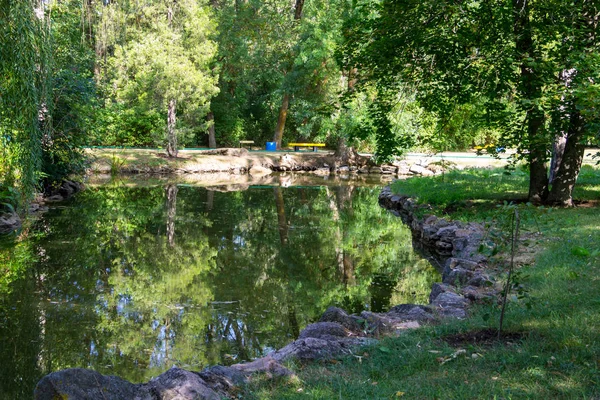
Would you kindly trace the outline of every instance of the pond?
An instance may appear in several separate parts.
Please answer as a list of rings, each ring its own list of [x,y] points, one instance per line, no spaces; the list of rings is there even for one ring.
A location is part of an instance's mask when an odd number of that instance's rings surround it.
[[[386,310],[392,304],[426,302],[432,283],[440,278],[436,270],[413,251],[410,230],[377,204],[380,187],[351,181],[328,183],[322,179],[312,182],[304,180],[302,186],[259,185],[239,190],[186,184],[119,181],[90,187],[70,201],[54,205],[17,239],[2,244],[0,259],[0,398],[29,398],[38,379],[50,372],[69,367],[92,368],[102,373],[120,376],[134,382],[145,381],[174,365],[196,371],[213,364],[231,364],[259,357],[294,340],[302,328],[318,319],[329,306],[339,306],[351,312]]]

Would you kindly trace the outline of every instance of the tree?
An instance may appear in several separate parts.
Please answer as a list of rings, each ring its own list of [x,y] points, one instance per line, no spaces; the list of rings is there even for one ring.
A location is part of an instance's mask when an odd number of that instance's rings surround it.
[[[109,59],[112,76],[113,95],[116,100],[125,104],[147,103],[148,109],[161,110],[166,114],[167,152],[170,157],[177,157],[176,117],[178,113],[188,122],[188,126],[200,125],[208,111],[211,98],[218,93],[216,73],[210,69],[210,63],[216,51],[216,44],[211,38],[215,28],[208,9],[195,0],[166,1],[156,1],[148,2],[137,9],[132,5],[126,6],[120,11],[130,18],[127,25],[127,39],[117,42],[114,56]],[[111,4],[105,7],[119,7]]]
[[[385,0],[358,2],[345,31],[346,41],[343,53],[345,70],[357,66],[363,82],[374,82],[378,90],[378,98],[374,105],[379,142],[386,153],[392,153],[398,142],[393,140],[388,124],[391,93],[397,92],[400,85],[409,84],[415,86],[418,101],[427,109],[448,120],[459,105],[479,103],[485,108],[487,125],[502,127],[501,145],[517,147],[519,157],[527,160],[530,171],[529,199],[569,205],[571,201],[571,190],[579,169],[578,157],[563,165],[563,172],[555,175],[550,196],[547,163],[554,137],[559,131],[570,132],[572,147],[580,149],[565,154],[581,154],[580,144],[595,133],[590,122],[597,120],[594,105],[588,101],[595,90],[597,67],[594,54],[597,49],[597,6],[591,1],[579,1],[572,4],[551,0],[496,0],[487,2],[471,1],[414,1],[396,2]],[[572,81],[567,86],[560,77],[573,68],[572,64],[580,65]]]
[[[38,182],[42,156],[42,138],[48,127],[51,104],[48,100],[49,91],[50,45],[49,22],[44,15],[43,3],[32,0],[21,1],[3,0],[0,4],[0,135],[1,141],[2,183],[10,187],[18,183],[23,200],[27,202],[32,196],[34,189]]]
[[[219,26],[217,63],[220,71],[219,84],[221,91],[211,105],[214,115],[215,133],[221,143],[233,145],[240,139],[250,138],[257,142],[277,140],[275,133],[285,141],[285,137],[308,141],[313,140],[325,141],[335,146],[340,130],[339,96],[344,86],[341,71],[334,57],[334,51],[341,38],[340,31],[347,0],[319,0],[308,2],[291,2],[278,0],[273,2],[247,1],[228,2],[214,1]]]

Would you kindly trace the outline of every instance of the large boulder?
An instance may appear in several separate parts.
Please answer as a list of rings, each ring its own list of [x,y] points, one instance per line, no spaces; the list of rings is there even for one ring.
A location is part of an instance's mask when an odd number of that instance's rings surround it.
[[[38,383],[34,393],[35,400],[43,400],[66,399],[72,400],[85,399],[97,399],[116,400],[133,399],[137,396],[140,385],[133,384],[125,380],[115,376],[106,376],[92,370],[77,368],[58,371],[50,374],[41,379]]]

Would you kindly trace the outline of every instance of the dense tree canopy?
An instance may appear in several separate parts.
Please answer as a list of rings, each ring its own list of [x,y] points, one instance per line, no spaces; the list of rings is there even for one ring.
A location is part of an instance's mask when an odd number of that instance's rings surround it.
[[[497,126],[501,133],[500,145],[514,147],[529,164],[531,178],[529,198],[533,200],[564,204],[570,204],[571,193],[583,156],[583,146],[598,133],[598,112],[593,100],[598,89],[598,40],[597,36],[598,6],[594,1],[563,1],[499,0],[495,1],[393,1],[359,2],[346,26],[343,62],[346,68],[357,67],[366,86],[375,82],[378,92],[377,109],[384,112],[377,126],[381,143],[388,147],[395,146],[388,126],[390,103],[403,84],[410,84],[422,106],[447,120],[464,105],[477,104],[484,110],[480,123],[487,126]],[[550,156],[553,143],[562,137],[567,144],[554,152],[555,159],[562,157],[563,162],[556,163],[551,192],[546,162]]]
[[[2,140],[2,188],[19,186],[26,197],[42,177],[47,184],[83,167],[81,145],[116,145],[166,148],[173,157],[178,146],[235,146],[240,139],[251,139],[261,146],[272,139],[280,146],[292,141],[323,141],[333,148],[341,143],[372,152],[382,161],[409,149],[458,150],[491,143],[496,148],[515,148],[531,170],[530,199],[569,205],[585,146],[598,140],[598,5],[592,0],[395,1],[381,0],[316,0],[312,1],[204,0],[95,1],[91,0],[16,1],[2,0],[1,33],[0,129]]]

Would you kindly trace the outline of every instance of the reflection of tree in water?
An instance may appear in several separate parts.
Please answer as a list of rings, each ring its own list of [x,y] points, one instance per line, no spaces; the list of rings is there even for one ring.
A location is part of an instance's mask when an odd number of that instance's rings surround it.
[[[120,186],[87,190],[67,209],[51,211],[42,223],[47,236],[31,243],[36,253],[46,254],[34,269],[35,274],[18,279],[9,285],[24,289],[8,298],[14,303],[22,296],[20,316],[31,315],[29,335],[14,339],[13,347],[30,349],[37,359],[22,358],[22,371],[39,369],[40,373],[71,366],[83,366],[141,382],[174,364],[197,369],[209,364],[238,362],[260,356],[268,349],[281,347],[296,338],[300,329],[317,319],[328,306],[337,305],[356,312],[366,308],[386,308],[391,300],[423,301],[436,274],[427,263],[418,262],[412,250],[410,232],[377,204],[378,190],[351,187],[258,188],[242,192],[221,193],[193,187],[169,185],[165,187],[127,188]],[[378,279],[393,283],[394,289],[375,294]],[[42,337],[27,344],[25,338]],[[13,312],[9,318],[22,318]]]
[[[300,328],[313,321],[330,305],[343,305],[356,312],[369,307],[373,273],[379,272],[391,282],[385,296],[389,300],[398,281],[404,269],[413,268],[417,259],[412,252],[410,232],[377,205],[376,191],[357,189],[351,186],[331,188],[273,188],[274,207],[265,202],[264,189],[239,193],[233,196],[216,193],[214,217],[220,219],[211,225],[226,233],[227,239],[221,238],[217,265],[220,270],[233,272],[237,278],[233,288],[226,282],[215,285],[215,298],[240,300],[236,305],[240,315],[246,322],[246,326],[259,327],[254,330],[263,346],[278,347],[296,337]],[[231,225],[217,217],[232,212],[240,214]],[[431,283],[435,278],[436,272],[430,269],[426,272]],[[216,280],[225,279],[225,275],[218,274]],[[427,298],[424,291],[420,299]],[[261,349],[253,349],[255,355]],[[235,204],[226,203],[235,199]],[[389,307],[389,302],[380,307]]]
[[[175,221],[176,213],[177,191],[177,185],[170,184],[172,185],[167,185],[166,191],[167,201],[167,213],[168,217],[167,224],[167,234],[168,242],[171,247],[174,247],[175,235]]]

